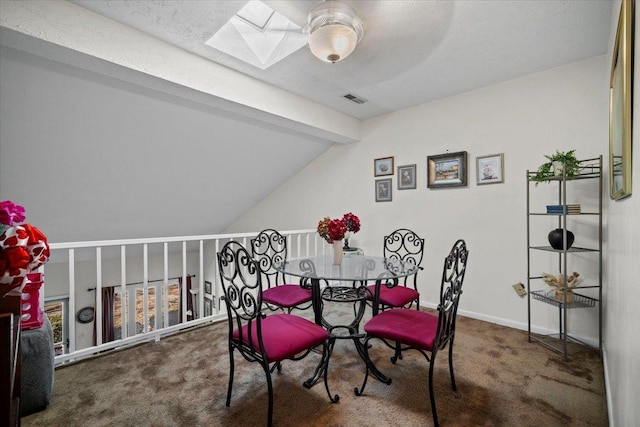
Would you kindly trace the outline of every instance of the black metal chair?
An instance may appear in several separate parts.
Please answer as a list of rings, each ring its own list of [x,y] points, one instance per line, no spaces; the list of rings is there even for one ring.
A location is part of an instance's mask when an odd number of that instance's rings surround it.
[[[251,240],[251,245],[253,256],[258,262],[263,275],[263,282],[266,286],[263,290],[263,300],[271,310],[283,309],[290,313],[294,308],[305,309],[311,307],[312,294],[309,281],[301,281],[301,284],[294,284],[286,283],[284,275],[273,267],[275,262],[285,262],[287,257],[287,245],[286,238],[277,231],[272,229],[265,229],[258,234],[256,238]]]
[[[396,230],[389,235],[384,237],[383,257],[396,260],[406,264],[417,266],[419,270],[424,270],[420,265],[423,259],[424,245],[424,239],[421,238],[414,232],[405,228]],[[400,284],[389,283],[380,287],[379,301],[377,305],[377,309],[374,309],[374,315],[379,311],[394,307],[409,307],[415,303],[419,311],[419,301],[420,295],[417,289],[417,279],[418,273],[413,275],[400,280]],[[368,285],[369,293],[368,297],[372,302],[374,298],[375,285]]]
[[[324,367],[324,382],[329,398],[333,402],[327,382],[327,366],[329,357],[328,332],[321,326],[302,317],[285,313],[263,314],[263,292],[261,284],[262,275],[257,262],[240,243],[232,241],[227,243],[217,255],[220,277],[224,293],[223,300],[227,310],[229,330],[228,340],[230,361],[230,371],[226,407],[230,406],[234,374],[234,354],[236,350],[249,362],[258,362],[263,368],[267,378],[268,394],[268,406],[267,425],[272,426],[273,410],[273,390],[271,374],[284,359],[299,360],[307,356],[314,348],[322,346],[322,359],[319,365]]]
[[[440,301],[437,315],[421,311],[404,308],[394,308],[381,312],[368,321],[364,326],[366,335],[363,347],[368,359],[369,341],[375,338],[379,339],[388,346],[396,351],[390,360],[395,364],[398,359],[399,346],[395,343],[400,343],[403,347],[401,351],[412,349],[416,350],[423,354],[429,363],[429,392],[434,425],[438,427],[438,422],[433,385],[433,371],[437,353],[449,346],[449,366],[452,388],[456,392],[456,387],[453,368],[453,345],[455,336],[456,316],[469,253],[464,240],[458,240],[454,245],[449,254],[445,259],[441,284]],[[355,389],[356,396],[362,394],[368,378],[370,370],[379,378],[387,378],[376,369],[368,366],[361,389]],[[387,379],[388,385],[391,380]]]

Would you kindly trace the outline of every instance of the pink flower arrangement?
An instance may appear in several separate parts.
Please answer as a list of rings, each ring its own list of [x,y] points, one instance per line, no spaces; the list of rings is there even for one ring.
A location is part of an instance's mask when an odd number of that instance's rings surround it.
[[[331,219],[329,216],[324,218],[318,223],[317,230],[320,236],[330,244],[336,241],[342,240],[347,232],[358,232],[360,229],[360,221],[358,217],[350,212],[339,219]]]
[[[22,206],[16,205],[9,200],[0,202],[0,286],[0,298],[12,289],[22,287],[25,278],[28,273],[38,268],[48,261],[50,252],[46,236],[35,227],[28,224],[18,224],[25,220],[25,210]]]
[[[24,207],[15,204],[11,201],[8,200],[0,202],[0,233],[5,228],[13,226],[14,222],[18,222],[19,223],[25,220],[25,211]]]

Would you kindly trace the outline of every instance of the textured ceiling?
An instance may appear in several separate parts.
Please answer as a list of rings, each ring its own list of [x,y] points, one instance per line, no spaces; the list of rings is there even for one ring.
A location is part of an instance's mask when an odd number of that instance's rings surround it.
[[[139,30],[222,65],[360,119],[372,117],[606,53],[608,48],[612,6],[610,1],[510,1],[506,0],[448,1],[349,1],[364,22],[365,36],[350,57],[336,64],[325,63],[315,58],[306,47],[263,71],[204,44],[244,5],[246,1],[170,1],[70,0],[75,4]],[[319,1],[265,1],[268,5],[303,28],[309,11]],[[365,105],[358,105],[341,97],[349,92],[369,100]]]

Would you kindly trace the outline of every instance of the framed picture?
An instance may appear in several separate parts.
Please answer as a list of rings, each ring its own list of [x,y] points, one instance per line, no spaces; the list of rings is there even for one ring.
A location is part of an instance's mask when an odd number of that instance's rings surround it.
[[[431,156],[427,156],[428,183],[427,184],[428,188],[435,188],[458,187],[467,185],[467,151],[457,152]]]
[[[204,317],[212,315],[213,311],[213,301],[210,299],[205,297],[203,303],[204,301]]]
[[[496,154],[476,157],[476,169],[477,185],[503,183],[504,181],[504,153]]]
[[[415,164],[411,165],[398,166],[397,171],[397,175],[398,185],[397,183],[398,190],[412,189],[416,189],[416,165]]]
[[[212,294],[212,282],[206,281],[204,283],[204,293],[210,295]]]
[[[374,176],[382,176],[393,175],[394,171],[394,157],[392,156],[390,157],[374,159]]]
[[[375,181],[375,195],[376,202],[387,202],[392,201],[392,181],[391,177],[386,179],[379,179]]]
[[[622,199],[631,195],[632,177],[631,178],[632,160],[632,110],[633,36],[634,14],[632,1],[623,0],[621,6],[613,53],[610,79],[609,158],[609,169],[610,197],[614,200]]]

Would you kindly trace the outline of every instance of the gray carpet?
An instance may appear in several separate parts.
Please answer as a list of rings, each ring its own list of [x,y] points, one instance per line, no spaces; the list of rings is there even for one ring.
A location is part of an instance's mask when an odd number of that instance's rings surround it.
[[[156,342],[113,353],[56,370],[52,402],[45,411],[21,418],[24,426],[255,426],[266,425],[267,398],[265,376],[259,365],[236,356],[236,371],[231,407],[225,407],[229,365],[226,323],[219,323],[176,335]],[[574,355],[569,363],[563,363],[561,356],[535,343],[529,343],[525,332],[459,316],[456,335],[454,362],[458,392],[451,391],[446,352],[438,354],[434,376],[436,399],[440,424],[447,426],[608,426],[602,362],[597,352],[587,351]],[[370,377],[364,396],[354,396],[353,389],[360,386],[364,375],[364,365],[350,341],[338,341],[330,363],[330,385],[332,393],[341,395],[337,404],[330,403],[322,382],[307,390],[301,383],[311,375],[321,355],[315,354],[299,362],[285,361],[281,373],[274,373],[274,426],[432,426],[428,392],[428,365],[421,354],[409,351],[395,366],[388,361],[392,351],[377,341],[373,341],[372,357],[379,369],[393,379],[392,385],[385,385]]]

